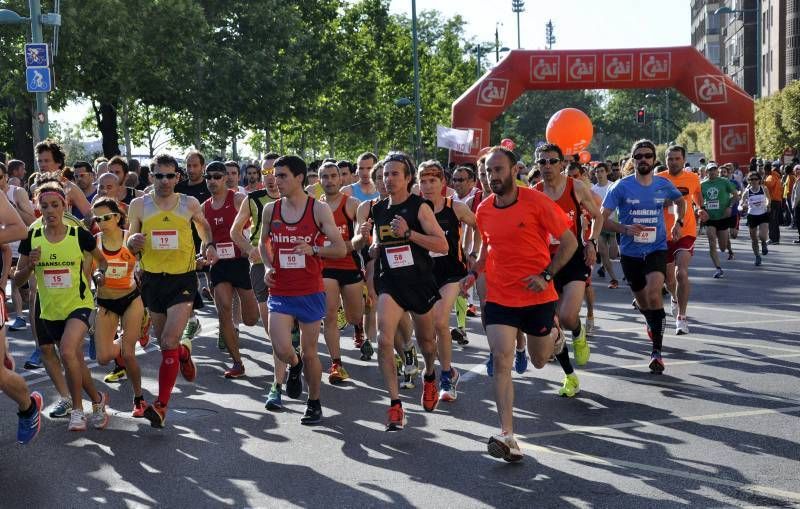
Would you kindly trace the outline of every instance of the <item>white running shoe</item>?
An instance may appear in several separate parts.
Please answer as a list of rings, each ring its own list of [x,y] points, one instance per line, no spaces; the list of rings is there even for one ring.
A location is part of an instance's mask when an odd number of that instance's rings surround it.
[[[684,317],[678,316],[676,319],[676,324],[675,326],[677,335],[684,335],[689,334],[689,330],[687,320],[685,316]]]
[[[89,419],[92,425],[96,429],[104,429],[107,425],[109,420],[109,416],[106,410],[106,408],[108,401],[108,394],[104,392],[100,392],[101,398],[100,403],[92,403],[92,413]]]
[[[492,457],[501,458],[508,462],[516,462],[523,459],[523,455],[513,435],[503,433],[491,437],[488,442],[487,447],[489,453]]]
[[[86,431],[87,427],[87,420],[82,410],[74,409],[71,411],[70,418],[68,429],[70,431]]]

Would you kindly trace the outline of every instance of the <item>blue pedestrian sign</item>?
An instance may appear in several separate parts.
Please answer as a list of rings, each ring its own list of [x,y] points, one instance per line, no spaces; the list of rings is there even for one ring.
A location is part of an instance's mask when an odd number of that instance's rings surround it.
[[[50,92],[52,87],[51,70],[47,67],[28,67],[26,70],[27,91],[32,93],[41,92]]]
[[[26,67],[45,67],[49,65],[49,56],[48,45],[44,43],[30,43],[25,45],[25,55]]]

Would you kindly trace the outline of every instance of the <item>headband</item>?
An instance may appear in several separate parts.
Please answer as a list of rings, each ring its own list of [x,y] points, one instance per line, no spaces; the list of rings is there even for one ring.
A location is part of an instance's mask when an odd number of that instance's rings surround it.
[[[39,199],[45,198],[54,196],[58,198],[66,205],[66,201],[65,197],[61,194],[55,191],[46,191],[39,194]]]

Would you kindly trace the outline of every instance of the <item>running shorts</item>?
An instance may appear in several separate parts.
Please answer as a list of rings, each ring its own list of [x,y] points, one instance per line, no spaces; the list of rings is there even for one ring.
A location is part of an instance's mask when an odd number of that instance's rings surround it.
[[[332,279],[337,281],[340,287],[346,286],[359,283],[364,280],[361,270],[354,270],[338,269],[324,268],[322,274],[323,279]]]
[[[755,228],[762,224],[769,224],[769,213],[758,215],[753,215],[747,214],[747,224],[748,228]]]
[[[40,318],[36,312],[36,333],[39,346],[54,344],[59,344],[64,333],[67,322],[71,319],[77,319],[86,324],[87,328],[90,328],[89,319],[93,310],[90,308],[79,308],[74,310],[63,320],[47,320]]]
[[[267,303],[269,295],[269,290],[264,280],[266,272],[264,263],[258,263],[250,266],[249,274],[250,276],[251,286],[255,294],[258,303]]]
[[[693,256],[694,244],[697,237],[691,236],[684,236],[675,241],[667,241],[667,263],[674,263],[675,254],[680,251],[688,251]]]
[[[425,278],[421,278],[417,281],[412,281],[402,285],[375,277],[375,288],[378,295],[385,293],[391,296],[396,303],[404,310],[420,315],[424,314],[431,310],[436,302],[441,298],[435,280],[431,277]]]
[[[148,310],[154,313],[165,314],[170,306],[182,303],[195,301],[197,293],[197,274],[193,271],[182,274],[160,274],[148,272],[143,272],[142,291],[143,300],[147,303]]]
[[[210,282],[213,286],[222,283],[230,283],[234,288],[243,289],[252,289],[252,284],[249,272],[249,262],[247,258],[239,257],[239,258],[220,260],[211,267],[209,273]]]
[[[134,289],[132,292],[124,296],[118,298],[112,299],[97,298],[97,303],[98,307],[102,307],[105,311],[114,313],[120,317],[122,317],[127,309],[140,295],[139,289]]]
[[[735,227],[736,216],[730,216],[725,218],[714,220],[709,219],[705,224],[706,226],[715,228],[718,231],[722,231],[730,229]]]
[[[279,313],[294,317],[301,323],[308,323],[319,322],[324,318],[326,311],[326,296],[325,292],[320,292],[309,295],[295,296],[280,296],[270,295],[267,302],[270,313]]]
[[[659,250],[647,254],[644,258],[621,255],[620,260],[624,275],[632,291],[637,292],[643,289],[646,285],[646,277],[649,273],[659,271],[666,277],[666,265],[667,251],[663,250]]]
[[[591,268],[585,265],[583,250],[579,249],[559,271],[554,275],[553,280],[557,293],[561,294],[565,286],[569,283],[575,281],[580,281],[585,283],[591,274]]]
[[[523,307],[509,307],[488,301],[483,310],[486,326],[493,325],[504,325],[516,328],[527,334],[539,337],[549,335],[554,325],[554,320],[556,305],[556,301]]]

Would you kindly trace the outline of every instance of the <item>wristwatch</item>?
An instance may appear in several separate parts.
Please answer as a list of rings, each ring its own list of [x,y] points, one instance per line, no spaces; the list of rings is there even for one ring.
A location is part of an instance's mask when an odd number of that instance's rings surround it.
[[[590,242],[593,246],[596,251],[597,249],[597,241],[596,243],[595,239],[590,238],[586,240],[588,241],[586,242]]]
[[[548,283],[552,281],[553,277],[553,276],[549,270],[545,269],[539,275]]]
[[[410,238],[411,234],[411,230],[409,229],[404,233],[403,237],[406,241],[407,240]]]
[[[320,251],[320,247],[316,245],[314,245],[313,247],[312,245],[312,250],[313,256],[319,256]]]
[[[682,228],[684,225],[684,223],[682,219],[678,219],[677,221],[676,219],[676,223],[680,225]]]

